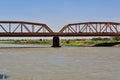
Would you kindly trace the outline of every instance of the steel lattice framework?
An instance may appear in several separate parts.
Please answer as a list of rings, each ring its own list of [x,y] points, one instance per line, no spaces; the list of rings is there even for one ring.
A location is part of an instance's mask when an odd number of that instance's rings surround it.
[[[69,24],[63,27],[60,31],[60,33],[81,33],[79,32],[88,33],[99,33],[108,32],[119,33],[120,31],[120,23],[108,22],[87,22],[85,23],[81,23]]]
[[[21,22],[20,21],[0,21],[0,29],[2,29],[2,32],[8,33],[9,32],[9,33],[18,33],[18,32],[24,33],[24,32],[28,32],[31,33],[32,32],[32,33],[48,33],[49,32],[50,33],[54,32],[46,24],[42,24],[42,23],[33,23],[33,22],[22,22],[22,21]],[[37,30],[35,30],[37,26],[38,27]],[[14,28],[13,31],[12,28]],[[5,27],[7,27],[6,29]],[[14,27],[15,27],[15,28]]]
[[[26,36],[44,36],[44,34],[50,34],[54,32],[45,24],[39,23],[30,22],[18,21],[0,21],[0,36],[13,36],[17,37]]]
[[[65,37],[70,36],[120,36],[120,23],[112,22],[89,22],[79,23],[69,24],[65,26],[58,32],[53,32],[46,24],[38,23],[31,22],[17,21],[0,21],[0,36],[3,37],[46,37],[61,36]]]
[[[72,35],[77,36],[119,36],[120,34],[120,23],[112,22],[87,22],[83,23],[79,23],[69,24],[63,27],[59,32],[59,33]]]

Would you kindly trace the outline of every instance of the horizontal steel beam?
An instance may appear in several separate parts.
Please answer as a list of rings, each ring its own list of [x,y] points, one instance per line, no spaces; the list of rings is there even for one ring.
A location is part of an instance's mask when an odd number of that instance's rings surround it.
[[[0,37],[51,37],[55,36],[66,37],[73,37],[86,36],[120,36],[120,33],[0,33]]]
[[[120,23],[116,22],[84,22],[80,23],[72,23],[67,25],[75,25],[88,24],[111,24],[120,25]]]
[[[20,21],[0,21],[0,23],[6,23],[17,24],[21,23],[24,24],[28,24],[41,25],[45,25],[47,24],[39,23],[32,22]]]

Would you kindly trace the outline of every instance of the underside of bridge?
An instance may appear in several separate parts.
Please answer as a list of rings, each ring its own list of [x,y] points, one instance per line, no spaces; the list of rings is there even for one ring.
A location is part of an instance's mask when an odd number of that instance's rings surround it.
[[[59,32],[53,32],[46,24],[40,23],[29,22],[19,21],[0,21],[0,37],[53,37],[53,47],[60,47],[59,42],[59,37],[71,37],[88,36],[120,36],[120,23],[114,22],[90,22],[78,23],[68,24],[63,27]]]

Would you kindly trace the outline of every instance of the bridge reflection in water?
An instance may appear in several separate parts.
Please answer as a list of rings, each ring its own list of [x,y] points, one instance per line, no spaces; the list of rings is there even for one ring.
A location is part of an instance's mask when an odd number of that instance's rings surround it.
[[[68,24],[63,27],[59,32],[53,32],[46,24],[40,23],[29,22],[19,21],[0,21],[0,37],[53,37],[53,47],[60,47],[59,42],[59,37],[68,37],[89,36],[120,36],[120,23],[114,22],[90,22],[78,23]]]

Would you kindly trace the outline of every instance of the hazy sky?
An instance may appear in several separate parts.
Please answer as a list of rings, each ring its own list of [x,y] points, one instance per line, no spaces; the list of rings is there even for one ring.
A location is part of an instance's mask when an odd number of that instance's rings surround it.
[[[65,24],[72,23],[84,22],[93,21],[109,21],[120,22],[120,0],[0,0],[0,18],[1,22],[2,20],[9,21],[7,20],[18,21],[26,21],[35,22],[46,23],[52,30],[57,31],[61,29]]]

